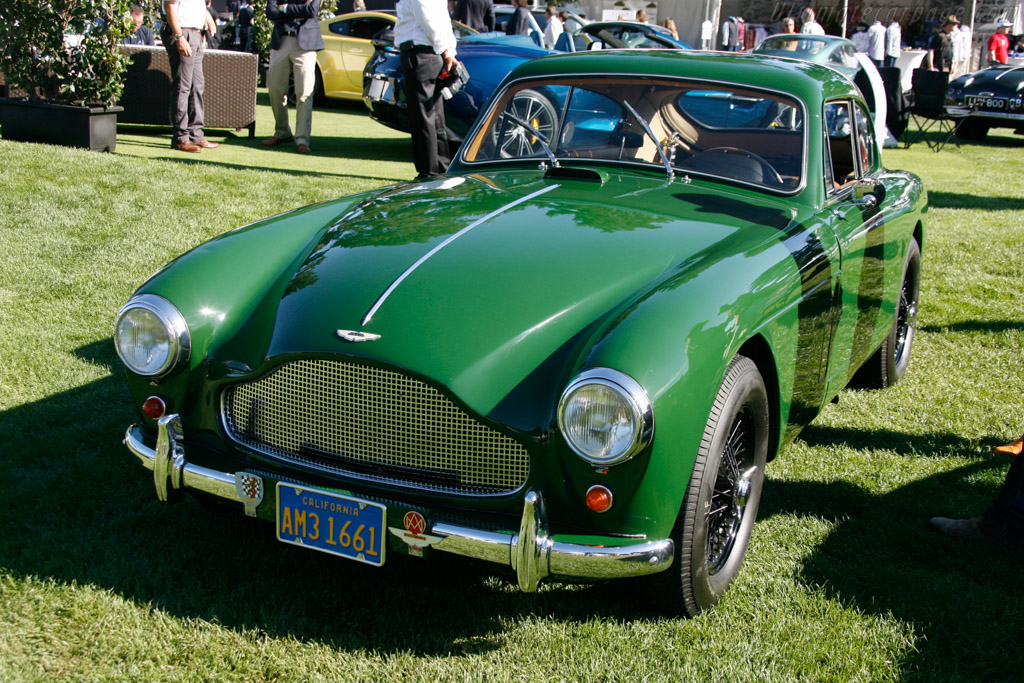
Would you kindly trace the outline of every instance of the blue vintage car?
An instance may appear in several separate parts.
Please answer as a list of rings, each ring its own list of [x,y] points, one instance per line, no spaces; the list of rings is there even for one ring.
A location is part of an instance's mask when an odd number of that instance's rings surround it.
[[[445,103],[446,122],[451,140],[460,141],[475,121],[480,110],[505,76],[515,67],[531,59],[554,53],[541,47],[528,36],[511,36],[495,32],[465,36],[458,41],[458,58],[465,67],[470,77],[464,88]],[[405,82],[401,67],[399,53],[389,34],[375,41],[376,51],[365,66],[363,99],[374,119],[388,126],[405,132],[409,131],[406,109]]]

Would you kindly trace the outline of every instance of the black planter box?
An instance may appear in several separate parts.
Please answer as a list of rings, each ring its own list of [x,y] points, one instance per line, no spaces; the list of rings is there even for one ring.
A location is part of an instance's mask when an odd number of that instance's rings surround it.
[[[117,113],[124,110],[120,107],[96,107],[57,105],[35,102],[22,98],[0,98],[0,132],[4,139],[25,142],[36,142],[89,149],[95,151],[114,151],[116,147]]]

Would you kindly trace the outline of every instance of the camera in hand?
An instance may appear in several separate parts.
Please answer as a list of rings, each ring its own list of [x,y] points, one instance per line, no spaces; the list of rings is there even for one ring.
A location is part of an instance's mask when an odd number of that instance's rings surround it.
[[[453,71],[447,72],[443,72],[439,81],[442,88],[441,92],[442,96],[445,100],[451,99],[455,94],[462,90],[469,78],[468,72],[465,68],[462,63],[458,63]]]

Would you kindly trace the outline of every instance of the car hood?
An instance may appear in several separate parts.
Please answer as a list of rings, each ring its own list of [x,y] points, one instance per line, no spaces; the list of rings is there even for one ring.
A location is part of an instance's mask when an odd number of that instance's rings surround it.
[[[987,69],[973,74],[968,74],[957,79],[956,83],[970,92],[979,92],[983,91],[1020,93],[1020,85],[1024,78],[1024,67],[1000,67]]]
[[[734,210],[715,217],[731,200],[720,192],[649,178],[592,183],[551,181],[526,172],[487,177],[471,175],[396,187],[370,198],[339,216],[289,281],[276,305],[268,358],[322,353],[354,355],[401,367],[446,386],[474,409],[486,414],[544,360],[582,331],[686,268],[701,254],[728,257],[714,246],[726,243],[733,249],[745,249],[734,236],[752,220],[787,226],[793,218],[792,211],[781,207],[756,210],[741,217]],[[339,330],[380,336],[360,343],[341,339]],[[677,218],[688,210],[696,217],[689,220]]]

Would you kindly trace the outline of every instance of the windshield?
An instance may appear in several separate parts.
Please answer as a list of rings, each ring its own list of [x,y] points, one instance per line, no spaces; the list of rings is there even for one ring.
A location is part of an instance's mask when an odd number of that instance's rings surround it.
[[[788,51],[799,52],[806,55],[814,55],[824,52],[829,46],[829,42],[802,34],[787,34],[767,38],[756,47],[754,52],[783,52]]]
[[[463,148],[466,163],[532,160],[571,166],[586,163],[645,165],[682,173],[709,175],[789,192],[800,188],[803,173],[804,117],[798,102],[781,94],[762,92],[735,85],[629,77],[584,79],[577,77],[572,79],[518,82],[502,93],[482,119],[481,126]]]

